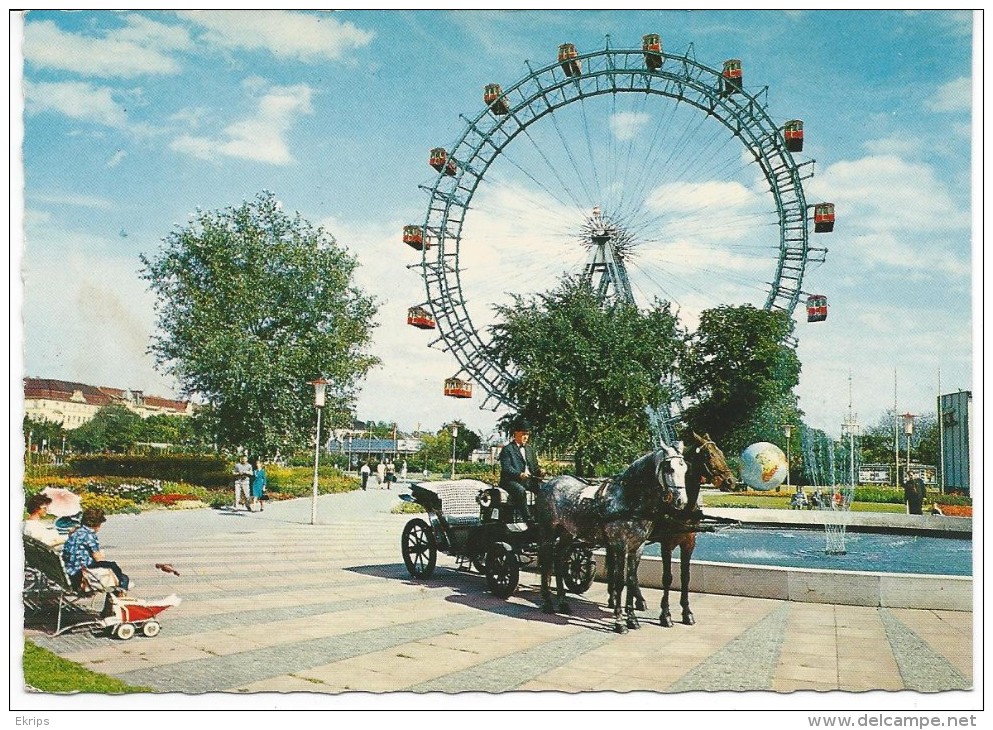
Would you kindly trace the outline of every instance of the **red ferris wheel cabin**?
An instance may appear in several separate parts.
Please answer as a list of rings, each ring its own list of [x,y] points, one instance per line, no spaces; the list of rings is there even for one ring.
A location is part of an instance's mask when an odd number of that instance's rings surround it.
[[[468,380],[464,380],[456,377],[445,379],[444,386],[444,395],[449,397],[460,398],[472,398],[472,385]]]
[[[739,59],[729,59],[724,62],[722,74],[723,84],[723,94],[728,95],[742,91],[743,79],[743,73],[742,64]]]
[[[835,220],[835,205],[832,203],[820,203],[815,205],[814,210],[815,233],[824,233],[833,231]]]
[[[421,329],[435,329],[436,325],[434,320],[426,309],[420,306],[415,306],[408,309],[407,320],[408,324]]]
[[[661,37],[658,33],[648,34],[643,36],[643,45],[642,45],[646,66],[649,71],[657,71],[663,64],[663,53]]]
[[[581,75],[582,71],[581,63],[577,58],[579,54],[574,44],[570,43],[564,43],[559,46],[558,53],[558,60],[564,73],[569,77],[577,76]]]
[[[827,297],[823,295],[809,295],[807,301],[807,318],[808,322],[818,322],[826,320],[828,307]]]
[[[403,229],[403,242],[408,245],[417,250],[424,250],[430,248],[430,243],[425,242],[422,227],[417,225],[406,225]]]
[[[429,163],[433,168],[439,172],[443,172],[447,175],[452,176],[456,175],[457,169],[454,161],[449,158],[445,148],[439,147],[431,150],[430,154]]]
[[[803,120],[790,120],[785,123],[784,128],[784,137],[787,150],[791,152],[800,152],[803,148]]]
[[[484,101],[489,107],[493,114],[498,115],[506,115],[509,111],[509,106],[507,101],[503,96],[502,87],[498,84],[487,84],[484,89]]]

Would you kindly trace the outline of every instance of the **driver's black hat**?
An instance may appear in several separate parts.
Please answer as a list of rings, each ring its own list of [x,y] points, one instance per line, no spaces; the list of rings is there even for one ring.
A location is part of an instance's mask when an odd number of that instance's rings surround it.
[[[531,432],[531,423],[525,418],[521,417],[517,417],[509,422],[508,432],[512,434],[518,432]]]

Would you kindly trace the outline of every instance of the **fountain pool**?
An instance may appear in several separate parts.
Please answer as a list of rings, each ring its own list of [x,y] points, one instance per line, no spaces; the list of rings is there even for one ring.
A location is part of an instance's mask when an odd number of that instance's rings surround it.
[[[845,538],[847,554],[834,555],[825,553],[826,539],[824,530],[757,527],[733,527],[710,533],[699,533],[693,560],[756,565],[821,569],[837,571],[865,571],[891,573],[972,576],[972,540],[968,539],[848,531]],[[659,556],[659,544],[653,543],[645,547],[645,556]]]

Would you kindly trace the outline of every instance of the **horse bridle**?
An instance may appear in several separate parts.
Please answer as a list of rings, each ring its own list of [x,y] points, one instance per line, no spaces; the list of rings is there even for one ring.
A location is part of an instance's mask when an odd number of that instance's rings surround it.
[[[717,448],[716,443],[709,439],[705,439],[694,448],[690,449],[691,453],[696,454],[700,454],[706,446],[713,446]],[[712,480],[715,474],[711,468],[707,460],[704,460],[699,463],[699,467],[703,473],[708,479]]]

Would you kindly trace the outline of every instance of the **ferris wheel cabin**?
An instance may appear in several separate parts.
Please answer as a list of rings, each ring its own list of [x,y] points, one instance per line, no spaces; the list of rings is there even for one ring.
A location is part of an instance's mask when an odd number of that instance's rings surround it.
[[[784,137],[787,150],[791,152],[800,152],[803,148],[803,120],[790,120],[785,123],[784,128]]]
[[[435,329],[437,324],[426,309],[420,306],[415,306],[408,309],[407,318],[407,324],[422,329]]]
[[[558,60],[564,73],[569,77],[577,76],[581,75],[582,71],[581,63],[577,58],[579,54],[574,44],[570,43],[564,43],[559,46],[558,53]]]
[[[660,35],[655,33],[643,36],[643,45],[642,45],[646,66],[649,71],[656,71],[663,66],[662,44]]]
[[[417,250],[424,250],[430,248],[430,243],[425,242],[422,227],[417,225],[406,225],[403,229],[403,242],[408,245]]]
[[[456,377],[445,379],[444,386],[444,395],[449,397],[460,398],[472,398],[472,385],[468,380],[464,380]]]
[[[832,203],[820,203],[815,205],[814,210],[815,233],[825,233],[833,231],[835,220],[835,205]]]
[[[741,61],[738,59],[729,59],[724,62],[722,74],[723,88],[722,90],[724,95],[728,95],[741,92],[743,83],[743,73]]]
[[[818,322],[826,320],[828,306],[827,301],[827,297],[823,295],[810,295],[807,300],[807,322]]]
[[[503,96],[502,87],[498,84],[487,84],[484,89],[484,101],[494,115],[505,115],[509,113],[509,106],[507,101]]]
[[[457,172],[455,162],[449,158],[445,148],[438,147],[431,150],[430,154],[429,163],[433,168],[439,172],[443,172],[449,176],[455,176]]]

